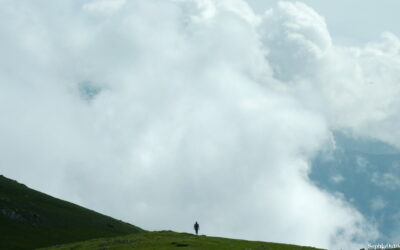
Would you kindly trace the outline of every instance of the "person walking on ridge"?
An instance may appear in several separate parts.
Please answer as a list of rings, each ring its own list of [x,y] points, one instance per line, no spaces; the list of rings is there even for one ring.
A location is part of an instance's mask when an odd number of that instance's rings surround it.
[[[194,230],[195,228],[196,235],[198,235],[199,227],[199,225],[197,221],[196,221],[194,225]]]

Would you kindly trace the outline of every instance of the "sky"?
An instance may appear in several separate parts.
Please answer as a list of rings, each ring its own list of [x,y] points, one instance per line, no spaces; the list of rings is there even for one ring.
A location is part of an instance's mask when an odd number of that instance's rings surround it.
[[[191,0],[155,0],[27,1],[1,0],[0,19],[0,173],[41,191],[123,220],[148,230],[170,230],[192,232],[193,221],[199,221],[202,234],[245,239],[280,242],[333,249],[358,249],[370,242],[395,242],[399,234],[385,232],[387,222],[394,231],[400,232],[400,216],[392,200],[399,188],[400,106],[400,47],[398,18],[393,14],[398,1],[321,1]],[[367,197],[360,185],[374,191]]]

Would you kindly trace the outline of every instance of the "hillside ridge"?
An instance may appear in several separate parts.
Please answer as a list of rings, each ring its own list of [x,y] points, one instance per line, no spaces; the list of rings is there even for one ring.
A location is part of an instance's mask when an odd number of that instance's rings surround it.
[[[68,250],[72,249],[77,250],[95,250],[102,249],[125,250],[137,249],[148,250],[174,250],[178,249],[187,250],[255,250],[263,249],[266,250],[323,250],[318,248],[277,243],[252,241],[232,239],[216,237],[212,237],[204,235],[197,235],[186,233],[179,233],[171,231],[157,231],[153,232],[147,232],[131,235],[109,238],[104,238],[91,240],[64,245],[60,245],[41,249],[44,250]]]
[[[145,230],[135,226],[63,200],[51,196],[32,189],[23,184],[0,175],[0,249],[29,249],[86,240],[95,238],[116,236],[142,232]]]

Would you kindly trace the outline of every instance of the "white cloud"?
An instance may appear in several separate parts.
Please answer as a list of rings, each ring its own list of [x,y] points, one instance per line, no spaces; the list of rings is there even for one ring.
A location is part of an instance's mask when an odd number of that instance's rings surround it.
[[[274,70],[275,76],[279,79],[286,81],[296,80],[300,77],[309,75],[318,70],[317,66],[320,59],[328,52],[331,47],[331,39],[325,23],[324,19],[308,6],[302,3],[279,2],[277,8],[267,11],[263,20],[261,27],[262,40],[268,50],[268,54],[267,58]]]
[[[382,173],[376,172],[372,174],[372,176],[371,181],[376,185],[391,190],[395,190],[399,188],[400,188],[400,178],[394,173],[388,172]]]
[[[357,156],[356,159],[356,164],[357,162],[356,168],[359,172],[363,172],[367,170],[366,169],[369,163],[368,160],[361,156]]]
[[[114,13],[123,7],[126,1],[124,0],[93,0],[88,3],[83,4],[83,9],[88,12],[92,13],[105,15],[109,15]]]
[[[302,3],[280,2],[277,8],[267,11],[260,27],[263,43],[267,52],[267,58],[276,77],[288,83],[288,90],[301,99],[302,104],[326,117],[331,128],[349,130],[356,135],[379,139],[396,146],[400,146],[400,136],[396,127],[399,122],[398,97],[400,93],[399,77],[400,61],[400,42],[397,36],[388,32],[384,32],[380,40],[375,42],[371,42],[362,47],[346,47],[333,44],[324,19],[310,8]]]
[[[342,175],[338,174],[339,175],[335,175],[331,177],[331,181],[336,184],[340,183],[344,181],[344,177]]]
[[[375,198],[371,200],[371,204],[370,204],[372,209],[375,210],[380,210],[384,209],[387,205],[387,202],[386,201],[381,198],[383,197],[375,197]]]
[[[377,138],[400,146],[400,138],[395,129],[398,125],[399,40],[395,35],[386,33],[381,40],[359,48],[338,46],[333,43],[323,17],[304,4],[283,2],[262,16],[255,15],[243,1],[161,1],[154,0],[78,2],[74,4],[41,0],[49,8],[43,9],[32,4],[8,1],[0,11],[0,53],[5,56],[0,59],[0,110],[2,114],[0,125],[0,155],[2,173],[45,191],[121,218],[148,229],[169,229],[190,231],[193,221],[198,220],[204,233],[208,234],[336,248],[354,248],[374,238],[376,234],[367,221],[342,197],[320,190],[308,180],[309,160],[330,141],[330,129],[347,129],[359,135]],[[81,98],[80,85],[85,82],[97,90],[89,102]]]

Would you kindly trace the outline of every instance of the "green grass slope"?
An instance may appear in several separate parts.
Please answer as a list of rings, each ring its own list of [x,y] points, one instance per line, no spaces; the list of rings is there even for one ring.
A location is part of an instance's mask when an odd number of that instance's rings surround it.
[[[175,250],[179,249],[194,250],[240,250],[312,250],[317,250],[317,248],[296,246],[292,245],[273,243],[248,241],[204,236],[197,236],[192,234],[182,233],[177,233],[170,231],[162,231],[158,232],[148,232],[118,237],[97,239],[65,245],[54,246],[46,249],[47,250],[97,250],[101,249],[124,250],[132,249],[153,250]]]
[[[18,249],[31,249],[59,244],[81,241],[96,238],[131,234],[145,231],[134,226],[65,201],[61,200],[31,189],[17,182],[0,175],[0,249],[5,249],[9,250]]]

